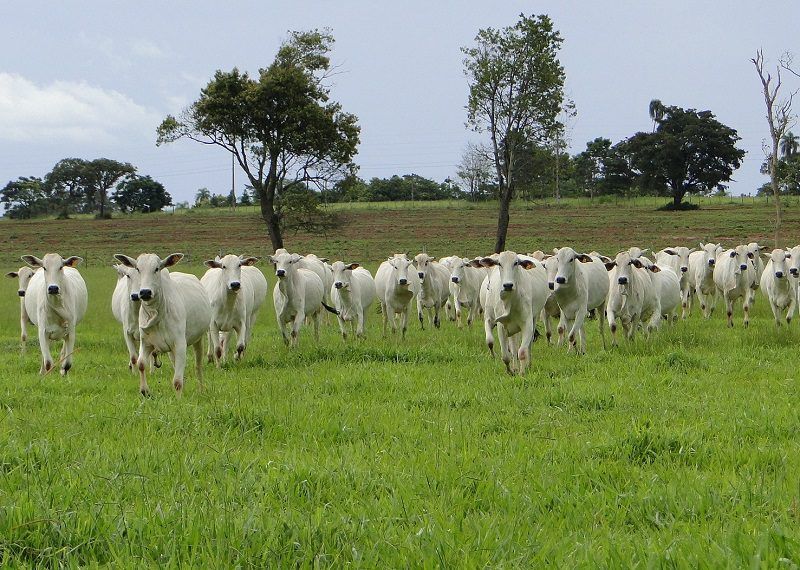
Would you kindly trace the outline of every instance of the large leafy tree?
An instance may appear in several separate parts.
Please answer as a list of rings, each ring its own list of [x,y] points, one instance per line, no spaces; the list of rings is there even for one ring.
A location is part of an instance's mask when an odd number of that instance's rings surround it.
[[[674,106],[668,106],[654,133],[639,132],[627,140],[623,146],[632,167],[638,174],[638,182],[643,190],[670,194],[673,199],[673,206],[678,209],[686,193],[710,192],[730,180],[734,171],[740,166],[745,152],[735,146],[740,138],[735,130],[717,121],[710,111],[685,110]]]
[[[83,211],[87,201],[87,178],[89,161],[78,158],[66,158],[59,161],[45,177],[44,182],[46,191],[53,207],[58,209],[60,218],[68,218],[71,213]]]
[[[8,217],[16,219],[29,219],[48,212],[48,203],[43,180],[37,177],[21,177],[14,181],[10,181],[0,192],[0,201],[4,206]]]
[[[111,198],[121,212],[139,212],[148,213],[160,211],[165,207],[172,204],[172,198],[163,185],[149,176],[132,176],[119,183]]]
[[[509,221],[510,205],[517,181],[514,169],[517,156],[527,144],[534,143],[543,144],[551,139],[560,126],[557,119],[564,102],[563,88],[566,75],[556,55],[563,40],[547,15],[528,17],[522,14],[517,24],[499,30],[491,28],[481,29],[476,36],[474,46],[463,48],[465,74],[469,80],[468,123],[477,131],[489,134],[500,199],[495,251],[504,251]]]
[[[610,139],[599,137],[591,141],[587,142],[586,149],[574,158],[576,177],[592,198],[597,195],[618,194],[628,191],[634,183],[633,176],[620,145],[613,145]]]
[[[341,104],[331,101],[327,80],[330,70],[329,53],[335,40],[329,32],[316,30],[309,32],[293,32],[280,48],[272,64],[253,78],[235,68],[229,72],[217,71],[200,96],[179,118],[168,116],[158,128],[158,145],[183,138],[219,147],[232,154],[259,198],[261,211],[273,248],[283,247],[283,208],[291,208],[294,200],[281,201],[282,194],[301,187],[330,182],[355,169],[352,160],[358,146],[360,130],[355,116],[342,111]]]
[[[129,163],[124,163],[105,158],[100,158],[88,162],[84,169],[84,177],[87,202],[91,209],[97,209],[97,217],[102,219],[108,217],[107,208],[109,190],[113,188],[124,178],[134,176],[137,169]]]

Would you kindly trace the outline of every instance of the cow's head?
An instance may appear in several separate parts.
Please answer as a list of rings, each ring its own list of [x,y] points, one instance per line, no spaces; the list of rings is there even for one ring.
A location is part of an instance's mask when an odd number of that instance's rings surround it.
[[[789,256],[788,263],[788,271],[790,276],[795,279],[800,278],[800,244],[787,251]]]
[[[690,248],[682,247],[669,248],[663,249],[664,253],[677,257],[679,261],[679,268],[682,273],[687,273],[689,266],[689,257],[692,252],[696,251],[696,248]]]
[[[35,271],[31,267],[23,266],[17,271],[13,271],[6,274],[6,277],[10,278],[14,278],[18,280],[18,294],[20,297],[24,297],[29,283]]]
[[[26,262],[29,266],[35,269],[41,268],[44,273],[47,294],[56,296],[62,294],[64,287],[64,276],[63,269],[66,267],[75,267],[83,261],[81,257],[74,256],[64,259],[59,254],[53,253],[47,253],[42,260],[32,255],[26,255],[22,256],[22,260]]]
[[[472,260],[465,258],[455,258],[451,263],[451,281],[455,284],[459,285],[464,282],[467,268],[472,266]]]
[[[749,253],[746,245],[740,245],[733,249],[729,250],[725,253],[733,260],[732,265],[734,269],[734,275],[740,275],[744,271],[748,269],[749,258],[748,253]]]
[[[241,288],[241,267],[254,265],[260,258],[247,256],[239,256],[230,254],[220,258],[218,257],[212,260],[207,260],[203,263],[208,267],[222,270],[222,280],[229,293],[236,294]]]
[[[720,244],[700,243],[700,249],[703,253],[702,264],[704,267],[712,269],[716,264],[717,258],[723,251]]]
[[[554,283],[554,290],[562,286],[568,286],[574,282],[576,270],[576,263],[587,263],[592,261],[591,257],[585,254],[575,252],[571,247],[562,247],[556,252],[554,252],[554,256],[546,261],[546,267],[548,268],[548,283],[551,282],[550,275],[553,271],[553,265],[555,265],[555,274],[552,280]],[[556,259],[555,263],[547,264],[551,259]]]
[[[518,271],[534,268],[535,264],[533,260],[522,258],[516,253],[512,251],[504,251],[502,253],[483,258],[480,263],[485,267],[495,267],[499,270],[501,289],[500,293],[501,295],[510,293],[517,288],[517,279]]]
[[[352,271],[360,266],[358,263],[350,263],[348,264],[341,261],[337,261],[332,264],[333,278],[333,284],[336,289],[340,290],[349,291],[351,287],[351,283]]]
[[[415,256],[414,261],[414,265],[417,271],[418,276],[421,282],[424,282],[430,269],[431,264],[437,260],[425,253],[420,253]]]
[[[270,262],[275,266],[275,275],[280,279],[284,279],[297,268],[296,264],[303,258],[298,253],[291,254],[284,251],[284,252],[273,255],[269,257]]]
[[[124,265],[136,271],[132,286],[131,295],[132,301],[136,290],[135,281],[138,277],[138,297],[145,305],[160,301],[163,293],[162,270],[175,265],[185,256],[181,253],[173,253],[162,260],[157,254],[140,254],[137,259],[121,254],[115,254],[115,258]]]
[[[388,258],[387,262],[393,269],[394,278],[397,285],[406,288],[409,284],[409,268],[412,264],[411,260],[407,258],[407,254],[396,254],[392,257]]]
[[[613,261],[605,263],[606,270],[610,271],[616,267],[617,268],[616,277],[616,283],[620,288],[623,293],[627,292],[633,280],[633,271],[636,269],[643,269],[644,265],[642,260],[637,258],[632,259],[629,251],[622,251],[618,253]]]
[[[125,280],[125,285],[129,295],[130,301],[137,303],[140,301],[139,296],[139,274],[137,270],[120,263],[113,266],[117,273],[119,280]]]
[[[770,258],[775,278],[782,279],[789,276],[791,268],[788,262],[791,258],[791,254],[782,249],[774,249],[771,253]]]

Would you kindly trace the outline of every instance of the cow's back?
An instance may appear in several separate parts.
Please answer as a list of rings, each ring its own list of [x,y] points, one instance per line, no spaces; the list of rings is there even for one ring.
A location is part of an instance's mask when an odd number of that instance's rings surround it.
[[[248,290],[249,298],[248,310],[251,312],[258,310],[266,298],[268,290],[268,283],[263,273],[258,268],[250,266],[243,266],[241,269],[242,280],[244,285]]]
[[[170,296],[165,302],[177,305],[182,305],[182,311],[185,316],[185,332],[187,345],[194,345],[208,330],[210,325],[212,312],[211,305],[206,290],[197,277],[191,274],[179,272],[170,272],[169,277],[174,285],[170,289]]]

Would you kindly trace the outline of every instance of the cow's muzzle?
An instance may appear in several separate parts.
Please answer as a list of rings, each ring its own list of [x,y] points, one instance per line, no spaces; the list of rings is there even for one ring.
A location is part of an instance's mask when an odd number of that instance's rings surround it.
[[[139,292],[139,296],[142,301],[148,301],[152,299],[153,295],[152,291],[149,289],[141,289]]]
[[[283,269],[280,269],[276,270],[276,276],[280,278],[285,277],[286,273],[287,272]]]
[[[334,285],[336,289],[342,289],[344,283],[336,281]]]
[[[241,287],[241,283],[237,281],[236,281],[229,283],[229,288],[234,291],[238,291]]]
[[[60,291],[59,286],[57,285],[49,285],[48,288],[48,294],[53,295],[58,295]]]
[[[503,289],[506,291],[512,291],[514,287],[514,284],[512,283],[503,283]]]
[[[555,282],[559,284],[566,284],[566,278],[562,276],[559,276],[558,278],[557,276]]]
[[[25,290],[18,290],[18,295],[21,297],[25,297]]]
[[[459,284],[459,278],[456,276],[452,276],[451,279],[452,282],[457,284],[458,282]]]
[[[628,278],[626,277],[619,277],[618,280],[618,284],[621,285],[627,285],[628,283]]]
[[[139,294],[137,293],[131,293],[130,298],[132,302],[138,302],[140,299]]]

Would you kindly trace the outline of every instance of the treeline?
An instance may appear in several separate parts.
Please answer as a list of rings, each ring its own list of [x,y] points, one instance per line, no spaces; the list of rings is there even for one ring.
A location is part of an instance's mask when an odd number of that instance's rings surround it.
[[[19,178],[8,182],[0,192],[0,203],[4,204],[6,216],[17,219],[27,219],[39,216],[54,215],[60,218],[67,218],[73,214],[92,214],[101,219],[110,217],[112,211],[129,212],[156,212],[172,204],[172,198],[161,183],[148,176],[140,176],[133,165],[104,158],[90,160],[67,158],[58,162],[44,178],[32,176]]]

